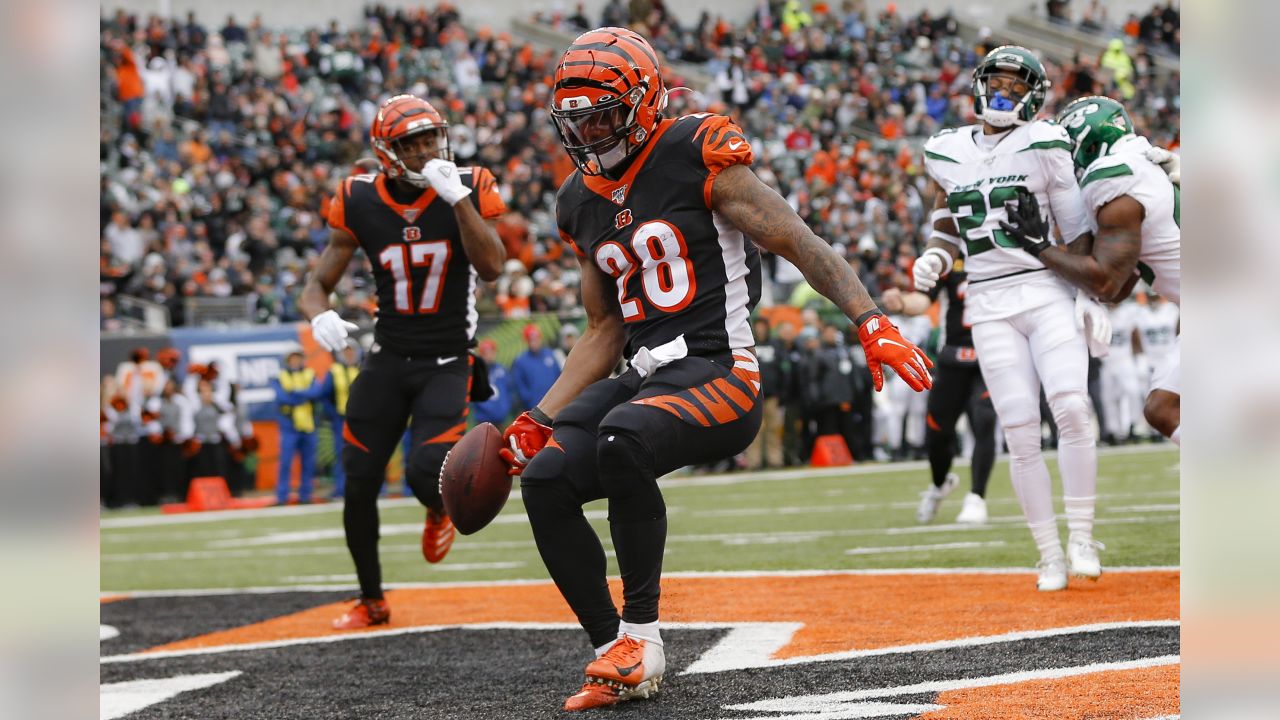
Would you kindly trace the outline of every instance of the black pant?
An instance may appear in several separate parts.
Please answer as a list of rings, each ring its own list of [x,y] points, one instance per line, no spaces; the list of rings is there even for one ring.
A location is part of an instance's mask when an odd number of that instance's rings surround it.
[[[379,523],[376,504],[389,459],[410,421],[412,449],[407,461],[407,483],[421,504],[439,511],[444,508],[438,490],[439,471],[445,455],[461,437],[465,429],[471,371],[469,354],[445,358],[416,356],[408,358],[383,349],[368,356],[350,390],[343,434],[345,440],[342,461],[348,479],[344,499],[344,529],[364,598],[381,598],[381,571],[377,550]]]
[[[606,557],[599,539],[582,514],[583,503],[608,497],[610,529],[624,588],[622,619],[636,624],[658,620],[659,583],[666,532],[665,506],[656,479],[680,467],[720,460],[744,451],[756,434],[761,421],[757,367],[750,353],[739,350],[736,357],[694,357],[677,360],[643,379],[634,368],[616,378],[595,382],[555,417],[553,442],[536,455],[522,474],[521,491],[540,554],[557,586],[597,648],[616,638],[619,617],[605,581]]]
[[[951,467],[956,450],[955,425],[963,411],[967,416],[975,441],[971,464],[972,492],[983,497],[995,457],[995,433],[996,415],[975,355],[972,360],[956,360],[954,348],[949,354],[945,347],[934,373],[934,383],[927,400],[927,423],[925,443],[935,486],[941,486]]]

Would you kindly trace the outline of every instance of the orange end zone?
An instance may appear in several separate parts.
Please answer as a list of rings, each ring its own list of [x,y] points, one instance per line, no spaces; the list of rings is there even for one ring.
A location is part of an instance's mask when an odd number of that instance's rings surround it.
[[[790,658],[1098,623],[1179,619],[1179,572],[1173,571],[1110,573],[1097,583],[1074,581],[1067,592],[1045,594],[1036,592],[1032,574],[922,574],[725,577],[676,577],[663,580],[662,617],[666,622],[799,622],[805,625],[774,657]],[[544,584],[496,585],[406,589],[386,593],[393,612],[390,628],[511,622],[574,623],[574,617],[550,582]],[[330,621],[346,610],[349,602],[324,605],[266,621],[154,647],[153,652],[331,636]],[[616,602],[622,602],[619,582],[610,583]]]
[[[1149,718],[1175,715],[1180,712],[1180,667],[1175,665],[1107,672],[1050,680],[1037,680],[939,693],[935,703],[947,707],[921,716],[919,720],[1023,720],[1027,718]]]

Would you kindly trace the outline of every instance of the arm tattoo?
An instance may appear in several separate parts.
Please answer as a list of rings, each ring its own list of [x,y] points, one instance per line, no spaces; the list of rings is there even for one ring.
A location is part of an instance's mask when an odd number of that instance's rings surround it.
[[[875,307],[865,288],[847,263],[822,239],[816,236],[782,197],[765,185],[746,166],[732,166],[723,170],[714,183],[712,195],[712,209],[723,216],[762,247],[789,260],[799,268],[813,288],[832,301],[851,319]]]

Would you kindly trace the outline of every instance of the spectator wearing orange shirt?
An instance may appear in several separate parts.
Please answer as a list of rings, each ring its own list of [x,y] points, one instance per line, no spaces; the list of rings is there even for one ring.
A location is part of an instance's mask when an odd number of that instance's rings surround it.
[[[122,40],[117,40],[112,46],[115,56],[116,97],[122,105],[122,116],[126,125],[135,129],[141,126],[141,118],[140,111],[145,93],[143,81],[132,49]]]

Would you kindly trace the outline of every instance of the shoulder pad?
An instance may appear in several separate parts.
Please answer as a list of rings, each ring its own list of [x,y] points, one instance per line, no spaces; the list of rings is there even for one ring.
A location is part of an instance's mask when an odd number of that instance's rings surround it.
[[[1074,147],[1065,128],[1050,120],[1037,120],[1027,125],[1027,144],[1026,150],[1044,150],[1061,149],[1071,153]]]

